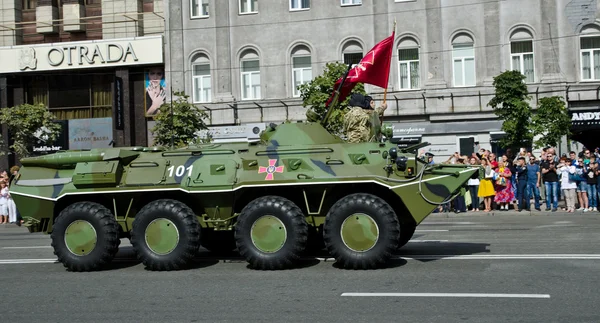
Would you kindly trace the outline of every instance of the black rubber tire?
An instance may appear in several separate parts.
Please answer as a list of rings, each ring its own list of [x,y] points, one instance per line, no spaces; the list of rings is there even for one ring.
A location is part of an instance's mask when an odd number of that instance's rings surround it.
[[[393,255],[397,248],[400,237],[400,227],[398,219],[395,213],[388,203],[376,196],[370,194],[360,193],[356,193],[347,196],[339,200],[332,206],[325,219],[324,232],[324,240],[328,251],[335,258],[337,263],[343,268],[352,269],[373,269],[381,267],[385,265]],[[346,218],[358,212],[369,215],[376,223],[379,229],[379,238],[375,245],[369,250],[365,252],[357,252],[352,250],[345,245],[341,236],[341,226]]]
[[[200,244],[200,225],[196,216],[192,209],[185,204],[176,200],[168,199],[162,199],[153,201],[144,206],[136,215],[132,225],[131,236],[131,243],[136,253],[138,259],[144,264],[147,269],[154,271],[165,271],[185,269],[193,262],[194,258],[197,254]],[[157,218],[164,218],[172,221],[175,225],[179,233],[179,242],[173,251],[165,255],[160,255],[153,252],[148,246],[145,240],[145,231],[148,225]]]
[[[85,201],[73,203],[61,211],[53,226],[53,230],[51,234],[52,245],[54,252],[58,259],[68,270],[76,272],[94,271],[101,269],[112,261],[117,253],[120,244],[119,233],[119,228],[114,216],[109,209],[98,203]],[[67,227],[76,220],[84,220],[89,222],[93,226],[96,231],[97,237],[97,243],[92,252],[84,256],[78,256],[70,252],[66,246],[64,237]]]
[[[406,221],[401,221],[400,230],[400,236],[398,244],[398,249],[399,249],[406,245],[410,240],[413,236],[416,229],[416,225],[414,221],[408,220]]]
[[[235,228],[235,234],[236,244],[240,255],[246,259],[251,268],[263,270],[277,270],[294,267],[301,257],[306,247],[308,236],[308,225],[302,212],[299,207],[289,200],[285,198],[277,196],[264,196],[254,200],[244,207],[238,218]],[[251,228],[255,221],[266,214],[276,217],[285,225],[287,232],[287,237],[283,247],[276,252],[272,253],[265,253],[256,248],[251,237]]]
[[[226,254],[230,253],[236,249],[235,235],[233,230],[229,231],[216,231],[212,229],[203,229],[201,235],[201,245],[212,253],[217,254]]]

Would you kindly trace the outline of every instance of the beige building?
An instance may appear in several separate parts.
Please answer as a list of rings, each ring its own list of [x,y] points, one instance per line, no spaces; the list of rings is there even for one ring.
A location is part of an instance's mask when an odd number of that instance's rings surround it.
[[[63,127],[63,132],[59,141],[50,147],[41,142],[33,148],[35,153],[45,153],[60,149],[86,149],[110,146],[148,145],[148,131],[147,122],[154,107],[165,101],[166,83],[164,76],[164,30],[163,1],[133,0],[108,1],[90,0],[0,0],[0,109],[25,103],[46,105]],[[1,164],[3,168],[15,162],[13,155]],[[3,138],[11,138],[7,129],[3,129]]]

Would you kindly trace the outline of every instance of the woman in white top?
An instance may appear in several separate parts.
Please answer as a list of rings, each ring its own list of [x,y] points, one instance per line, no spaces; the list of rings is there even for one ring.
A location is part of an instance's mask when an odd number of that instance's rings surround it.
[[[575,174],[575,166],[570,165],[566,157],[562,157],[559,162],[558,166],[557,171],[560,177],[560,186],[565,197],[567,212],[572,213],[575,209],[575,203],[577,183],[569,178],[569,174]]]

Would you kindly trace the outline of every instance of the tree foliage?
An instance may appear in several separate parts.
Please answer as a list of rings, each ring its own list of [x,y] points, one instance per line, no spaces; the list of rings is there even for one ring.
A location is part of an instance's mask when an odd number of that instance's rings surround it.
[[[171,103],[166,103],[161,106],[154,118],[156,125],[151,131],[154,137],[154,144],[162,146],[170,146],[173,137],[174,148],[180,148],[191,144],[195,144],[201,142],[196,133],[207,128],[204,121],[208,116],[204,111],[189,103],[189,96],[182,92],[175,92],[174,95],[178,97],[172,104],[172,114],[171,112]]]
[[[309,122],[320,122],[326,114],[325,104],[335,90],[334,86],[337,80],[344,75],[348,68],[347,64],[337,62],[335,63],[327,63],[323,73],[309,82],[299,86],[300,96],[303,101],[303,107],[308,108],[306,115]],[[331,114],[327,124],[325,126],[327,130],[334,134],[340,135],[342,131],[343,118],[348,109],[349,95],[344,101],[339,103],[335,109]],[[366,94],[363,83],[359,83],[353,88],[352,93],[357,93]]]
[[[570,134],[571,121],[566,104],[560,96],[554,96],[539,99],[538,108],[532,119],[532,127],[535,133],[541,137],[533,143],[538,148],[549,146],[556,147],[559,143],[562,136],[569,136]]]
[[[500,143],[505,147],[521,147],[528,146],[532,143],[534,135],[532,124],[532,109],[527,101],[531,99],[528,95],[527,85],[524,82],[525,76],[518,71],[506,71],[495,77],[493,84],[495,88],[495,95],[488,104],[493,108],[495,113],[503,122],[502,129],[506,134]]]
[[[0,123],[4,124],[7,126],[13,140],[13,144],[9,148],[13,150],[19,157],[27,157],[31,155],[33,146],[39,141],[43,141],[46,144],[52,144],[58,137],[61,130],[61,126],[54,122],[54,117],[49,111],[47,107],[42,104],[38,105],[23,104],[13,107],[2,109],[0,113]]]
[[[495,94],[488,104],[493,108],[495,113],[503,122],[502,129],[506,134],[501,143],[506,148],[526,147],[531,145],[535,148],[540,148],[546,146],[558,146],[562,136],[570,135],[571,121],[565,103],[561,97],[557,96],[542,98],[539,101],[537,110],[535,114],[527,101],[532,99],[528,94],[527,86],[524,82],[525,76],[518,71],[506,71],[494,78]],[[534,137],[539,135],[539,139],[533,142]]]

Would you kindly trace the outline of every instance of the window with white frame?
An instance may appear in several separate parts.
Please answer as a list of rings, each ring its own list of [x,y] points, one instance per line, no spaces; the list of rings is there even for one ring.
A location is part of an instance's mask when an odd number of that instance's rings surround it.
[[[400,89],[418,89],[420,86],[420,68],[418,43],[413,38],[407,38],[402,40],[398,46],[398,56],[399,78],[399,85]]]
[[[209,15],[209,0],[190,0],[191,12],[191,16],[192,18],[203,17],[208,17]]]
[[[292,10],[296,10],[309,9],[310,7],[310,0],[290,0],[290,9]]]
[[[258,55],[254,51],[250,51],[242,57],[241,64],[241,86],[242,98],[243,100],[256,99],[261,99],[261,90],[260,67]]]
[[[257,4],[257,0],[240,0],[240,13],[244,14],[245,13],[257,13],[258,11]]]
[[[533,44],[532,40],[525,40],[523,41],[511,41],[511,70],[515,70],[520,72],[526,77],[525,80],[526,83],[534,83],[534,61]]]
[[[312,63],[310,50],[304,46],[299,46],[292,52],[292,73],[293,95],[295,97],[300,97],[300,92],[298,88],[301,85],[310,82],[312,79]]]
[[[600,36],[583,36],[580,38],[581,54],[581,76],[582,80],[600,80]]]
[[[193,96],[193,103],[202,103],[211,102],[211,82],[210,63],[208,57],[203,55],[199,55],[195,57],[192,63],[192,74]]]
[[[465,35],[457,36],[452,44],[453,48],[452,52],[453,64],[454,86],[458,87],[465,86],[474,86],[476,81],[474,45],[472,38]]]
[[[352,67],[356,66],[362,60],[363,56],[363,50],[362,45],[358,42],[354,40],[350,40],[343,45],[342,50],[342,57],[345,64],[352,64]]]
[[[341,0],[341,4],[342,6],[353,5],[360,5],[362,4],[362,0]]]

